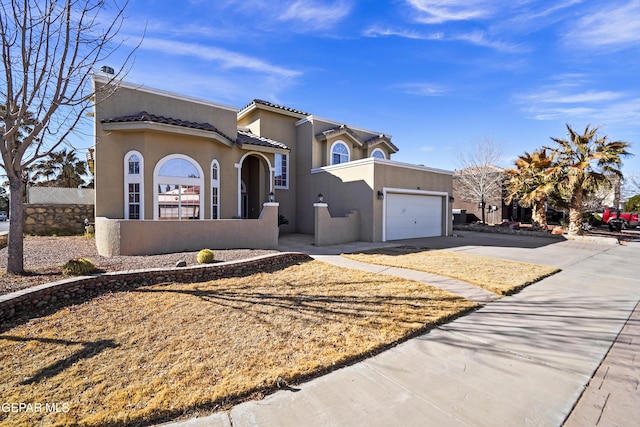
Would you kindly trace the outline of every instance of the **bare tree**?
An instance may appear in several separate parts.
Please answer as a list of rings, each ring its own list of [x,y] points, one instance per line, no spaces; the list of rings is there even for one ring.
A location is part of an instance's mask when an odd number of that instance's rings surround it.
[[[636,173],[625,175],[621,185],[621,197],[622,201],[625,201],[636,195],[640,194],[640,174]]]
[[[496,165],[501,161],[502,151],[501,147],[488,137],[474,143],[469,147],[457,149],[457,158],[460,168],[454,174],[454,184],[457,193],[464,201],[479,204],[482,212],[482,223],[486,222],[485,216],[487,201],[494,199],[501,200],[503,194],[504,170]]]
[[[0,28],[2,47],[3,78],[0,82],[0,122],[2,167],[9,182],[11,202],[7,273],[22,273],[24,269],[23,254],[23,172],[39,159],[47,156],[63,143],[91,107],[96,92],[91,83],[91,74],[101,62],[106,60],[122,44],[115,40],[123,22],[124,5],[119,6],[115,0],[2,0],[0,4]],[[112,78],[114,82],[122,74],[130,59],[132,51]],[[107,15],[112,16],[105,22],[101,19]]]

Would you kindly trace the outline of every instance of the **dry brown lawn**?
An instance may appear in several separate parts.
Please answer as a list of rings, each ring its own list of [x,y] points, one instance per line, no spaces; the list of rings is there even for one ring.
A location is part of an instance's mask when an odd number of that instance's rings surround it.
[[[344,254],[343,256],[359,261],[376,264],[422,271],[461,280],[483,288],[500,295],[509,295],[525,287],[559,271],[558,268],[540,265],[443,250],[422,251],[409,253],[405,250],[389,248],[366,253],[352,254]]]
[[[371,354],[476,307],[474,303],[421,283],[340,268],[314,261],[272,272],[192,284],[161,284],[137,288],[132,291],[106,294],[84,303],[67,307],[45,317],[37,318],[0,332],[0,403],[59,404],[60,412],[0,412],[0,425],[129,425],[215,411],[249,398],[257,398],[276,389],[279,377],[292,384]]]

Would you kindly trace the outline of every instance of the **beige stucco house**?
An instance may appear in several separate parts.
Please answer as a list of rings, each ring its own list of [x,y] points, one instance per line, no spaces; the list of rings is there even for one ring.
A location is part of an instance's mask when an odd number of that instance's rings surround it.
[[[316,244],[322,245],[356,240],[383,241],[416,237],[449,235],[451,230],[452,172],[392,161],[391,157],[399,150],[387,135],[355,127],[261,100],[255,100],[241,109],[144,87],[120,81],[116,90],[100,91],[95,104],[95,134],[96,242],[102,255],[146,254],[198,249],[239,247],[272,248],[277,246],[278,233],[296,232],[315,235]],[[93,77],[96,89],[107,85],[111,76],[98,73]],[[278,226],[279,215],[287,219],[289,224]]]

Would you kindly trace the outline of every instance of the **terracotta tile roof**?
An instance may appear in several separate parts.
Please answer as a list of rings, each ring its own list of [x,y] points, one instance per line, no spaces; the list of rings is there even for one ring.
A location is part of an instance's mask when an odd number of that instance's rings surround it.
[[[369,139],[364,142],[365,146],[369,147],[370,146],[383,142],[387,144],[390,148],[396,152],[399,151],[398,147],[393,144],[389,136],[382,134],[380,134]]]
[[[188,121],[151,114],[145,111],[136,114],[111,118],[102,120],[102,123],[114,123],[137,122],[148,122],[171,125],[200,130],[215,132],[223,136],[233,142],[233,139],[219,131],[216,127],[206,122],[202,123]]]
[[[245,110],[257,104],[258,104],[282,110],[291,113],[304,116],[309,116],[310,114],[299,110],[284,106],[276,104],[266,101],[258,99],[254,99],[254,100],[241,109],[238,114],[241,114]]]
[[[394,153],[400,150],[391,142],[391,138],[385,134],[376,135],[366,140],[364,140],[354,131],[344,124],[334,128],[328,129],[315,136],[318,140],[323,141],[329,138],[345,134],[350,136],[355,141],[365,148],[381,143],[385,143]]]
[[[285,144],[271,139],[256,135],[249,131],[242,130],[238,130],[238,136],[236,142],[240,144],[246,144],[274,148],[283,149],[290,150]]]
[[[349,136],[361,146],[363,145],[364,141],[351,129],[348,126],[343,124],[334,128],[328,129],[316,135],[316,139],[323,141],[333,136],[337,136],[345,134]]]

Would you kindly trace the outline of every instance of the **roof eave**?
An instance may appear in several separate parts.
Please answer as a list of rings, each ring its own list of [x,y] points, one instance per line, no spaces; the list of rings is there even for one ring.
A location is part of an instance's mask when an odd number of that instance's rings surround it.
[[[279,108],[274,106],[263,104],[254,101],[248,105],[244,108],[238,112],[237,119],[239,121],[247,116],[252,112],[256,110],[262,110],[272,112],[277,114],[289,116],[296,119],[303,119],[308,116],[308,114],[293,112],[295,111],[289,111],[283,108]]]
[[[103,130],[115,132],[121,132],[152,131],[175,134],[192,136],[217,141],[228,147],[232,147],[233,143],[223,135],[216,132],[173,125],[146,121],[140,121],[138,122],[116,122],[102,123]]]
[[[353,131],[346,127],[345,129],[326,131],[316,135],[316,139],[321,142],[325,142],[331,139],[336,139],[345,136],[347,137],[359,147],[363,147],[364,143]]]
[[[259,145],[247,143],[238,143],[239,147],[244,150],[249,151],[255,151],[267,153],[288,154],[290,153],[290,149],[262,146],[264,145]]]

